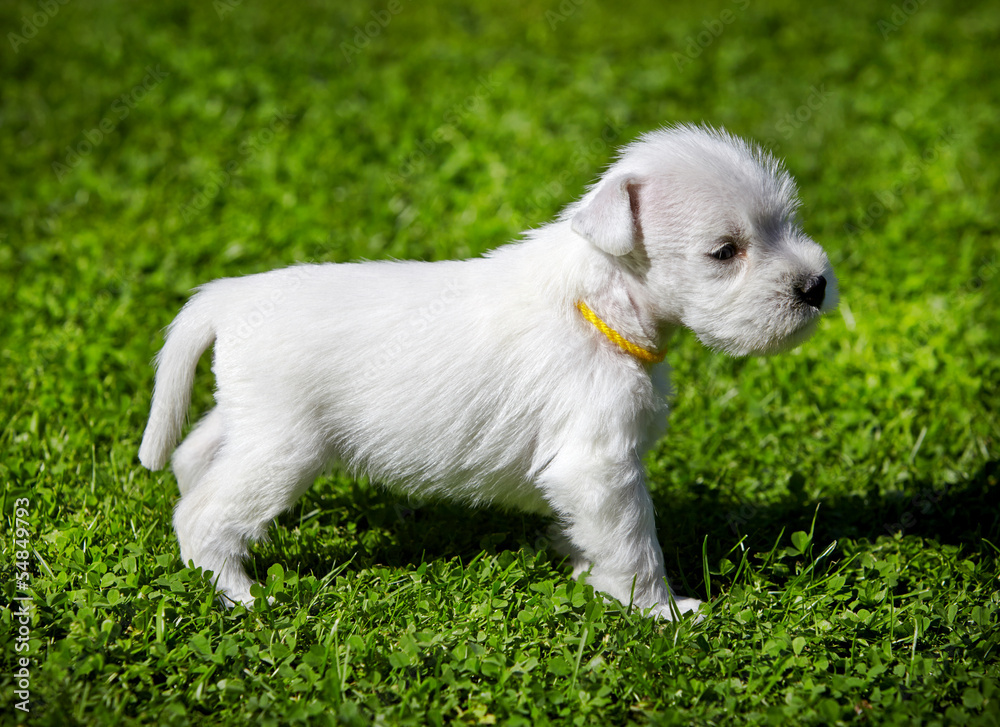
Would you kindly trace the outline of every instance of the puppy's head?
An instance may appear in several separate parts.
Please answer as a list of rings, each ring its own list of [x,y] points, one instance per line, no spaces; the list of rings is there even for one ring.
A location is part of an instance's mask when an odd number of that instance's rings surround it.
[[[681,126],[651,132],[625,148],[617,161],[581,201],[567,210],[573,230],[624,267],[641,283],[643,303],[659,322],[690,327],[705,344],[735,355],[774,353],[798,345],[812,333],[819,316],[837,306],[837,282],[825,252],[803,232],[796,216],[798,203],[795,183],[781,164],[766,152],[722,131],[703,127]]]

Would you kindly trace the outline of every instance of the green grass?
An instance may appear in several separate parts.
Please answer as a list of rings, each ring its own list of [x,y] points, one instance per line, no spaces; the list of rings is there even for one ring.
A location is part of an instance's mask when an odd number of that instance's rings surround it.
[[[718,0],[674,6],[648,0],[617,7],[592,2],[432,3],[84,3],[41,5],[19,0],[0,5],[0,402],[4,598],[31,597],[25,643],[14,610],[2,611],[0,723],[7,724],[595,724],[1000,724],[1000,489],[1000,298],[1000,166],[1000,12],[992,3],[764,3]],[[712,600],[701,623],[659,624],[593,596],[545,546],[543,522],[518,515],[398,501],[375,486],[336,475],[322,479],[254,551],[251,567],[275,601],[253,612],[219,610],[202,575],[182,568],[169,522],[177,488],[171,475],[142,470],[136,459],[162,330],[198,283],[304,261],[396,257],[434,260],[478,254],[548,220],[592,181],[618,144],[665,122],[704,120],[768,143],[800,181],[806,230],[828,249],[840,279],[843,305],[799,351],[778,358],[733,360],[712,353],[684,334],[668,354],[676,374],[671,431],[647,458],[668,570],[683,593]],[[16,711],[15,675],[27,644],[30,714]],[[194,408],[209,406],[212,381],[204,365]]]

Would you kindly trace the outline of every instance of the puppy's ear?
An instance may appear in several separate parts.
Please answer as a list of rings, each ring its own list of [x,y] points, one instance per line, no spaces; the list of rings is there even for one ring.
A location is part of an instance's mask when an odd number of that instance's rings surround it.
[[[626,174],[603,181],[596,195],[585,204],[572,218],[571,229],[608,254],[622,256],[632,251],[640,231],[638,216],[638,189],[641,183],[635,178]]]

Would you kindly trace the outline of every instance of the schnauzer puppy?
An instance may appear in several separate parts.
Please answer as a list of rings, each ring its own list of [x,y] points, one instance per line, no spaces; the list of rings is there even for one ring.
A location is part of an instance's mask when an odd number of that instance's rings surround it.
[[[624,148],[602,178],[556,220],[476,259],[440,262],[393,261],[299,266],[204,284],[173,321],[159,356],[151,412],[138,456],[153,471],[163,468],[182,433],[198,358],[214,343],[215,406],[179,446],[172,460],[181,495],[173,518],[183,560],[212,572],[222,593],[233,602],[254,603],[243,564],[249,542],[263,537],[271,521],[297,500],[324,469],[335,462],[405,495],[492,505],[552,516],[560,532],[559,547],[595,589],[666,620],[697,608],[700,601],[676,596],[667,583],[642,464],[643,451],[663,432],[667,370],[658,364],[673,331],[686,327],[708,346],[737,356],[780,352],[807,339],[822,314],[836,306],[836,281],[826,254],[799,226],[795,182],[771,155],[718,129],[678,125],[649,133]]]

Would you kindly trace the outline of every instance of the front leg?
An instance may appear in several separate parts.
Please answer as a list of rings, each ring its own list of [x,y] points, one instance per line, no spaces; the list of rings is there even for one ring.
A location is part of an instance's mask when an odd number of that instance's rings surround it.
[[[680,614],[697,609],[701,601],[676,596],[667,584],[661,548],[657,540],[652,502],[645,484],[643,468],[635,453],[623,460],[596,455],[593,451],[562,452],[543,473],[540,484],[562,524],[562,541],[556,541],[557,548],[571,558],[574,566],[574,578],[586,572],[586,564],[591,565],[586,579],[595,589],[642,610],[652,608],[651,615],[669,620],[674,617],[674,609]]]

